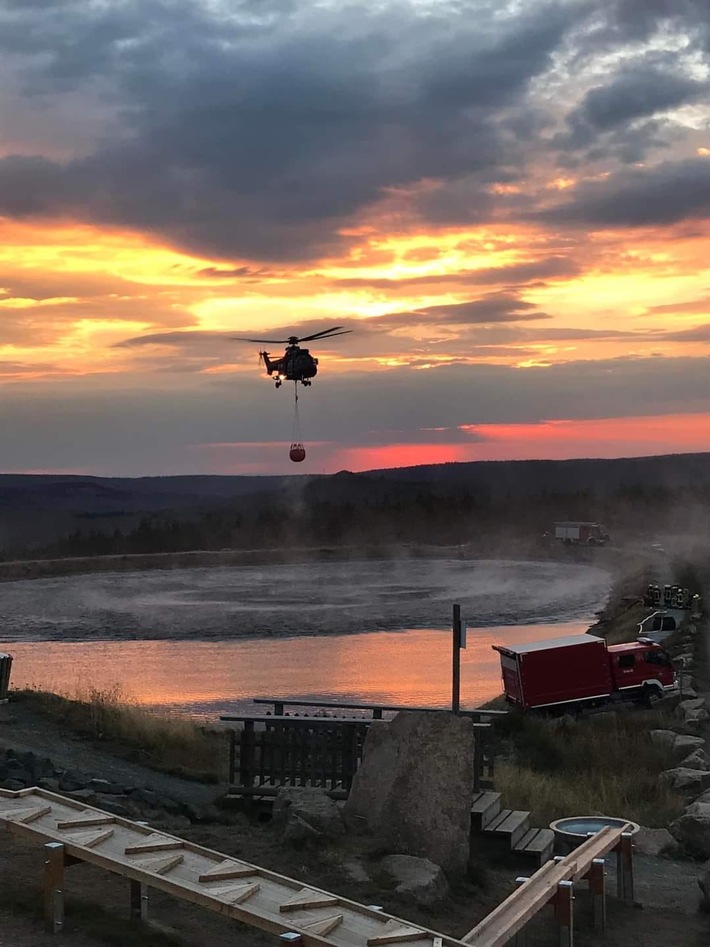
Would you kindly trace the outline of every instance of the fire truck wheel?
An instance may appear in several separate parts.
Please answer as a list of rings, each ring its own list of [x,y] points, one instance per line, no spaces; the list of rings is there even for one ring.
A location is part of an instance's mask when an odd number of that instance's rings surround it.
[[[657,704],[662,695],[659,689],[651,685],[644,685],[642,689],[642,694],[641,699],[644,706],[650,708]]]

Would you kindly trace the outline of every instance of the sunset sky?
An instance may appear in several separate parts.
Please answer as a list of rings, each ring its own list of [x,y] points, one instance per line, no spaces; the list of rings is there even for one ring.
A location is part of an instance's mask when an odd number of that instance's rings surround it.
[[[125,475],[192,473],[317,473],[447,461],[615,456],[710,450],[710,2],[703,0],[369,0],[4,0],[0,11],[0,470]],[[321,370],[299,401],[308,460],[297,467],[287,461],[293,421],[293,386],[275,389],[258,364],[258,345],[231,341],[230,336],[309,334],[338,324],[354,333],[311,346]]]

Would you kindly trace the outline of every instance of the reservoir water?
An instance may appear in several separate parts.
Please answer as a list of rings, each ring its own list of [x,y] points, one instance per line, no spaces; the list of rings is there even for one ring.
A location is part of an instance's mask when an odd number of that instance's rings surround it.
[[[586,632],[608,591],[609,575],[603,570],[585,565],[550,562],[431,560],[395,560],[266,567],[239,567],[117,574],[97,574],[5,583],[0,588],[0,648],[14,655],[12,686],[34,686],[70,694],[117,688],[126,697],[152,709],[211,718],[250,707],[253,696],[332,699],[446,707],[451,687],[451,603],[460,601],[469,628],[467,649],[461,653],[462,704],[472,707],[500,693],[499,661],[491,646]]]

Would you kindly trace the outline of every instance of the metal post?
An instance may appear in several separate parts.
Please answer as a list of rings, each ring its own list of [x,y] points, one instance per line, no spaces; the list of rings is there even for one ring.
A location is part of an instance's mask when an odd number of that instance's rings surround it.
[[[619,850],[619,862],[621,882],[621,887],[620,896],[628,903],[632,904],[634,900],[633,854],[633,847],[632,834],[625,831],[622,835]]]
[[[64,925],[64,844],[53,842],[44,845],[44,911],[45,929],[48,933],[55,934],[61,931]]]
[[[573,923],[573,917],[574,885],[572,881],[560,881],[557,886],[557,893],[555,899],[555,917],[559,927],[559,941],[560,947],[573,947],[574,934]]]
[[[452,642],[453,646],[452,651],[452,711],[455,715],[459,713],[460,705],[460,632],[461,629],[460,604],[453,604]]]
[[[598,858],[593,860],[588,875],[588,880],[591,897],[593,913],[593,920],[595,929],[604,931],[606,927],[606,883],[605,858]]]
[[[526,923],[522,929],[517,932],[513,941],[513,947],[528,947],[528,926]],[[521,876],[515,879],[515,885],[519,888],[529,881],[529,877]]]
[[[132,919],[139,920],[145,922],[148,920],[149,899],[147,885],[135,880],[130,880],[130,915]]]

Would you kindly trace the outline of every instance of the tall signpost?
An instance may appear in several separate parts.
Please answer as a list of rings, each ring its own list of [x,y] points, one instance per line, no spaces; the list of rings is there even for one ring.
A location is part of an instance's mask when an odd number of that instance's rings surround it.
[[[461,609],[459,604],[453,604],[452,639],[452,705],[451,709],[454,714],[458,714],[460,709],[460,651],[466,645],[465,638],[465,634],[461,620]]]

